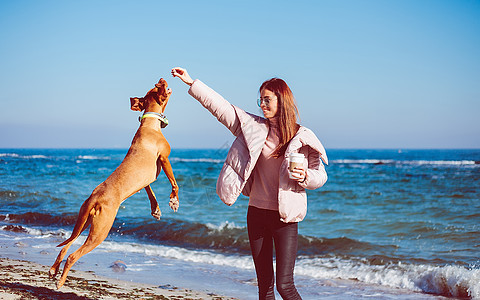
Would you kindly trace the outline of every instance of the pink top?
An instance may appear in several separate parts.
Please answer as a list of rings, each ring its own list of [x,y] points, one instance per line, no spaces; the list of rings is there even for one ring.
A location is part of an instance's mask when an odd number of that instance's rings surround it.
[[[253,175],[252,186],[250,194],[249,205],[252,206],[263,209],[278,211],[279,170],[282,163],[282,157],[276,158],[271,157],[271,155],[279,144],[279,131],[278,118],[269,119],[269,132],[264,146],[253,171]]]

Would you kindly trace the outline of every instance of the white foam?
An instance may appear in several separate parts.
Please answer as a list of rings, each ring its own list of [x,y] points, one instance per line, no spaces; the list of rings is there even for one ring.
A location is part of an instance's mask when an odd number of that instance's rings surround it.
[[[171,163],[172,162],[180,162],[199,163],[216,163],[214,164],[223,163],[224,161],[224,159],[220,159],[204,158],[181,158],[174,157],[170,158]]]
[[[409,164],[428,165],[474,165],[477,163],[474,161],[465,160],[457,161],[440,161],[442,160],[436,161],[432,161],[421,160],[417,161],[410,161],[404,162]]]
[[[160,257],[172,259],[176,259],[189,262],[207,264],[211,264],[219,266],[234,266],[243,269],[253,269],[253,263],[250,256],[227,255],[204,250],[195,250],[178,247],[157,245],[148,245],[132,243],[106,241],[97,247],[100,251],[109,252],[116,252],[139,253],[154,257]]]
[[[456,166],[463,165],[476,165],[477,163],[471,160],[461,160],[457,161],[453,160],[435,160],[431,161],[427,160],[414,160],[406,161],[398,160],[400,161],[385,159],[340,159],[338,160],[333,160],[332,163],[339,164],[393,164],[416,165],[439,165],[443,166],[456,165]]]
[[[85,155],[81,155],[77,157],[78,159],[89,160],[110,160],[110,157],[106,156],[99,156]]]
[[[45,159],[50,158],[44,155],[21,155],[14,153],[0,153],[0,157],[8,157],[26,159]]]
[[[204,224],[210,229],[216,230],[220,231],[226,229],[243,229],[244,227],[236,225],[234,222],[225,221],[217,225],[215,225],[211,223]]]
[[[0,157],[15,157],[15,158],[19,157],[19,155],[14,153],[0,153]]]
[[[345,260],[338,258],[306,258],[297,260],[295,274],[309,276],[320,279],[334,279],[357,280],[364,283],[406,289],[413,291],[430,293],[447,296],[455,296],[453,297],[465,296],[465,292],[471,297],[475,299],[480,299],[480,269],[469,269],[459,266],[442,266],[422,265],[402,264],[402,263],[386,265],[371,265],[361,260],[356,261],[352,260]]]
[[[26,225],[21,225],[24,234],[28,234],[31,238],[37,238],[42,239],[51,237],[55,236],[56,237],[66,237],[71,235],[71,230],[70,232],[63,229],[49,230],[45,230],[24,226]],[[0,226],[0,230],[5,230],[5,228],[9,225],[2,225],[4,226]],[[8,221],[8,215],[6,215],[5,221]]]
[[[387,164],[396,162],[394,160],[390,160],[370,159],[342,159],[340,160],[334,160],[331,162],[338,164],[377,164],[382,163]]]

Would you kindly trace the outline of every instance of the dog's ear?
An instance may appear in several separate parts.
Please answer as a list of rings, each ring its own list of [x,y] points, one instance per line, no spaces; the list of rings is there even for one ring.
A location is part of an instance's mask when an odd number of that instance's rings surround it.
[[[130,98],[131,106],[131,110],[136,111],[143,111],[144,109],[144,98],[132,97]]]

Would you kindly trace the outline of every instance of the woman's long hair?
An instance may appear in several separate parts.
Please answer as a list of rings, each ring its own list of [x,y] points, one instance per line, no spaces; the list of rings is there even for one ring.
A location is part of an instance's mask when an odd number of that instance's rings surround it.
[[[279,144],[273,153],[272,156],[276,158],[283,156],[290,141],[298,131],[299,127],[297,123],[297,119],[299,115],[298,109],[292,92],[285,81],[279,78],[273,78],[264,82],[260,87],[259,92],[265,89],[271,91],[276,95],[278,104],[277,113],[279,120]]]

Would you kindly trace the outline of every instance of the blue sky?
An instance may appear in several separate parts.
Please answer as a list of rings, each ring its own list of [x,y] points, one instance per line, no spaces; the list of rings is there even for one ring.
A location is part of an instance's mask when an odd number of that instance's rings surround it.
[[[256,105],[259,85],[266,79],[276,76],[285,79],[292,89],[298,103],[302,124],[312,129],[327,148],[480,148],[480,1],[435,0],[411,1],[331,1],[0,1],[0,148],[22,147],[57,148],[128,148],[138,125],[138,113],[129,110],[129,96],[143,96],[161,76],[166,78],[174,92],[165,112],[171,123],[163,132],[173,148],[217,148],[233,141],[232,135],[192,98],[187,93],[187,86],[170,76],[170,68],[178,66],[187,68],[192,77],[201,79],[234,104],[254,113],[261,113]]]

